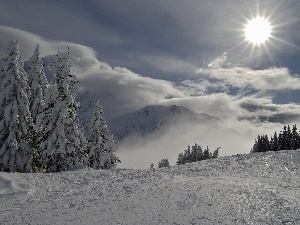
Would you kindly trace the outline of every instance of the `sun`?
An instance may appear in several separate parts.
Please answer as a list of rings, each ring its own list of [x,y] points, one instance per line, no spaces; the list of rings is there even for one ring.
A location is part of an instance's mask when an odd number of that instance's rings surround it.
[[[265,43],[271,36],[272,31],[272,27],[270,23],[267,19],[263,17],[257,16],[257,17],[250,20],[249,20],[245,26],[244,31],[245,38],[248,42],[252,43],[255,46],[260,46],[260,45]]]

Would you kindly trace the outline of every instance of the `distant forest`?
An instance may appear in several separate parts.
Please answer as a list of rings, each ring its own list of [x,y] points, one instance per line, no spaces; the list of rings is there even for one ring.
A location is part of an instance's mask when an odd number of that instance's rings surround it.
[[[288,150],[295,150],[300,148],[300,135],[295,124],[292,128],[288,125],[289,126],[284,126],[282,130],[277,134],[277,132],[276,131],[272,137],[271,135],[270,140],[267,135],[258,135],[257,139],[255,139],[255,142],[252,149],[251,149],[250,153],[261,152],[273,151]]]
[[[176,163],[176,165],[182,165],[188,163],[196,162],[198,161],[216,158],[219,156],[219,151],[220,147],[218,147],[213,153],[211,153],[207,145],[207,148],[203,150],[203,148],[199,145],[196,142],[195,145],[191,146],[189,144],[187,148],[183,153],[179,153]],[[166,159],[161,159],[161,160],[158,164],[158,168],[167,167],[171,166],[170,165],[167,157]],[[152,163],[150,166],[151,170],[152,169],[154,168],[154,164]]]

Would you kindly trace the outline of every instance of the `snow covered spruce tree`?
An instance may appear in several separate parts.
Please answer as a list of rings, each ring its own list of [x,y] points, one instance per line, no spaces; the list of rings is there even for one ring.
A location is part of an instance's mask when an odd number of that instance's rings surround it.
[[[119,158],[115,155],[115,151],[116,147],[114,141],[113,136],[109,134],[109,131],[107,127],[105,119],[102,116],[103,111],[101,106],[98,100],[94,107],[93,116],[88,129],[89,133],[88,140],[89,162],[90,167],[96,169],[108,169],[116,165],[117,162],[120,162]]]
[[[34,122],[38,131],[41,129],[41,124],[43,120],[44,115],[43,111],[44,111],[46,107],[45,100],[49,86],[47,78],[46,78],[43,66],[43,62],[40,58],[39,45],[37,45],[33,55],[29,60],[29,65],[27,75],[28,73],[28,83],[30,88],[30,92],[31,94],[29,98],[30,107],[30,111]]]
[[[34,172],[38,170],[39,153],[36,144],[36,138],[33,120],[29,108],[29,103],[28,99],[29,93],[28,78],[24,68],[24,64],[20,52],[19,43],[16,41],[10,41],[5,57],[3,59],[5,63],[2,71],[3,75],[2,90],[0,102],[0,171],[13,172]]]
[[[83,131],[79,124],[77,113],[79,106],[79,104],[76,100],[75,86],[78,82],[75,76],[70,74],[70,63],[69,50],[67,54],[62,54],[59,50],[56,57],[49,66],[52,72],[54,79],[54,83],[50,90],[51,95],[50,100],[53,104],[49,108],[52,112],[48,112],[47,121],[47,134],[42,144],[42,152],[44,164],[43,166],[46,172],[54,172],[65,171],[75,166],[84,165],[88,164],[87,158],[86,139],[84,136]]]

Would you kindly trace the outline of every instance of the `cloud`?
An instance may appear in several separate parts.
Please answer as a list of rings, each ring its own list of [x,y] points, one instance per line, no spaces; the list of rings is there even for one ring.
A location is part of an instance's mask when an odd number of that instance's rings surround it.
[[[210,151],[213,151],[221,146],[220,153],[221,156],[245,153],[249,153],[251,144],[253,144],[253,140],[251,136],[241,135],[236,131],[219,126],[210,126],[209,124],[205,124],[185,123],[187,124],[168,128],[164,131],[163,135],[151,135],[144,137],[135,137],[131,139],[130,138],[121,143],[117,153],[122,162],[119,167],[142,169],[147,169],[152,162],[157,168],[157,163],[163,158],[168,158],[171,165],[175,165],[179,153],[184,152],[188,145],[194,145],[195,142],[204,148],[209,147]]]
[[[96,52],[91,48],[73,43],[49,40],[34,34],[5,26],[0,26],[0,52],[3,56],[8,42],[12,37],[19,40],[23,55],[26,60],[32,55],[36,44],[40,44],[41,53],[45,58],[57,53],[57,47],[63,51],[70,47],[72,65],[71,70],[80,80],[78,95],[83,108],[91,107],[99,98],[103,107],[106,120],[136,110],[150,104],[178,105],[183,106],[195,112],[204,113],[221,118],[228,124],[230,128],[237,132],[232,135],[218,131],[214,133],[213,126],[209,137],[200,129],[190,124],[181,131],[183,135],[173,130],[167,132],[165,137],[144,141],[136,140],[136,144],[126,147],[137,151],[143,149],[138,153],[142,156],[152,149],[154,154],[152,158],[154,163],[162,157],[172,154],[172,161],[179,154],[173,150],[181,151],[188,145],[198,141],[204,145],[208,145],[213,148],[222,146],[228,154],[234,154],[240,152],[246,152],[250,149],[257,134],[270,134],[281,129],[283,124],[288,123],[290,124],[300,122],[300,106],[292,103],[278,104],[273,102],[273,95],[283,90],[299,90],[299,77],[293,75],[285,68],[275,68],[256,70],[229,63],[225,54],[212,61],[209,67],[198,69],[197,74],[193,72],[195,66],[169,54],[161,55],[156,59],[157,55],[145,56],[141,59],[162,71],[173,72],[177,71],[194,73],[194,76],[187,76],[184,81],[176,83],[169,81],[142,76],[124,67],[114,67],[97,59]],[[221,144],[217,144],[215,140],[222,140]],[[124,145],[124,155],[126,149]],[[232,89],[236,89],[235,93]]]
[[[106,111],[109,118],[121,115],[127,112],[135,110],[150,104],[155,104],[162,99],[179,98],[184,97],[185,93],[176,88],[175,83],[163,80],[144,77],[125,68],[117,67],[112,68],[107,64],[100,62],[95,59],[77,59],[79,64],[75,64],[72,70],[75,74],[81,74],[79,77],[81,84],[79,91],[79,95],[92,95],[98,97],[104,106],[104,110]]]
[[[68,42],[60,41],[49,40],[38,35],[28,32],[10,27],[0,25],[0,54],[4,57],[9,41],[13,39],[18,41],[20,44],[22,57],[26,60],[32,56],[36,45],[40,43],[40,49],[41,57],[45,57],[50,55],[54,55],[58,52],[58,48],[62,48],[62,51],[66,51],[67,47],[70,47],[71,51],[73,57],[80,58],[89,58],[91,59],[96,57],[96,53],[93,49],[86,46]]]
[[[53,40],[65,40],[69,42],[73,42],[85,44],[96,43],[100,44],[103,46],[112,44],[117,45],[122,42],[114,30],[107,27],[101,24],[100,14],[101,6],[93,4],[90,0],[86,5],[79,2],[71,2],[73,3],[59,1],[43,2],[32,0],[28,0],[25,5],[21,4],[20,7],[16,7],[16,3],[10,2],[4,2],[1,4],[0,15],[1,24],[35,33]]]
[[[219,57],[214,60],[209,64],[209,68],[201,68],[197,70],[197,73],[200,77],[208,79],[214,79],[225,84],[227,86],[231,87],[235,87],[241,89],[266,90],[300,90],[300,79],[298,75],[292,75],[287,68],[271,68],[267,69],[255,70],[250,68],[232,65],[230,63],[226,63],[226,55],[222,55],[224,56]]]
[[[274,104],[271,99],[264,98],[258,99],[247,97],[239,100],[239,105],[241,108],[246,110],[242,116],[238,117],[238,120],[248,120],[254,123],[270,122],[271,123],[279,123],[285,125],[300,122],[300,105],[291,103],[283,104]]]
[[[212,93],[212,94],[200,96],[189,96],[182,98],[175,98],[161,101],[161,104],[174,105],[179,105],[187,108],[195,112],[204,113],[221,118],[221,119],[226,120],[230,118],[237,118],[241,113],[241,109],[236,101],[235,97],[229,95],[225,93]]]
[[[21,50],[24,60],[26,60],[31,57],[35,48],[36,44],[40,44],[41,57],[50,57],[56,54],[59,47],[62,51],[66,51],[67,47],[70,47],[71,59],[72,66],[70,71],[77,76],[81,83],[79,91],[79,95],[83,93],[99,98],[104,106],[104,109],[109,117],[120,115],[130,111],[135,110],[150,104],[154,104],[160,100],[176,97],[185,97],[184,92],[176,88],[173,82],[141,76],[125,68],[117,67],[112,67],[108,64],[104,62],[100,62],[96,57],[96,52],[91,48],[73,43],[49,40],[32,33],[9,27],[4,26],[0,26],[0,54],[4,56],[9,41],[13,38],[18,40],[20,44]]]
[[[166,78],[174,77],[173,78],[174,80],[175,73],[177,76],[184,77],[182,76],[187,77],[191,75],[191,74],[194,75],[197,68],[197,66],[187,61],[178,58],[169,54],[163,53],[159,53],[161,54],[151,55],[138,55],[132,59],[134,60],[142,65],[146,64],[153,68],[154,68],[158,71],[169,74]]]

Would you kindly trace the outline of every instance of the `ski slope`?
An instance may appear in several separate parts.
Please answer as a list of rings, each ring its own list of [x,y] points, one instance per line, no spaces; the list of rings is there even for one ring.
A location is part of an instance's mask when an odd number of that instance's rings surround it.
[[[185,224],[300,224],[300,150],[296,151],[284,151],[276,153],[262,153],[250,155],[239,155],[226,157],[173,167],[152,170],[137,170],[117,169],[96,171],[89,169],[84,169],[62,173],[42,174],[16,174],[0,173],[0,224],[137,224],[172,224],[176,225]]]

